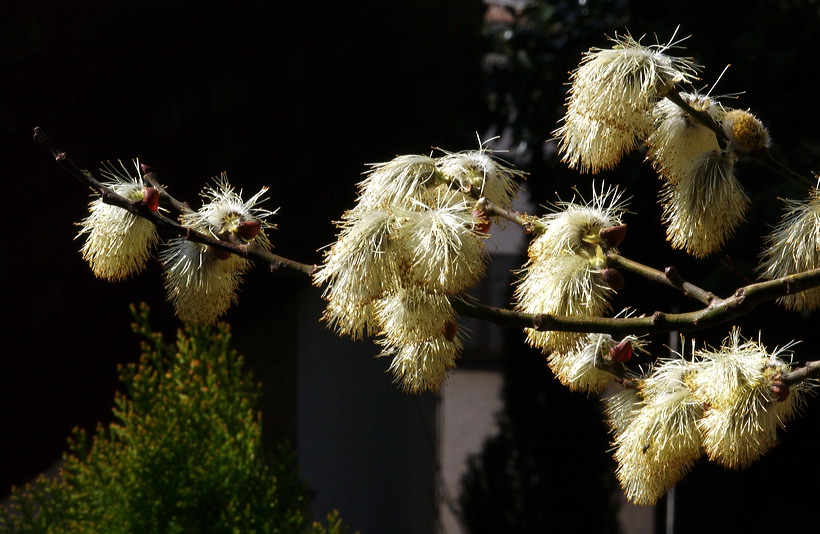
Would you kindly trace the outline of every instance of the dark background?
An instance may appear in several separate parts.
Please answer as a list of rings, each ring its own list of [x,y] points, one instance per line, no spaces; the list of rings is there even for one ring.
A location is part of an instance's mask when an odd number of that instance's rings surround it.
[[[308,263],[322,261],[317,249],[333,241],[333,222],[351,203],[366,163],[388,160],[397,154],[429,151],[431,146],[474,147],[476,124],[469,125],[481,88],[476,84],[478,41],[483,6],[473,2],[347,5],[343,3],[267,5],[249,3],[209,4],[186,2],[4,3],[0,41],[2,82],[0,121],[3,183],[7,186],[9,222],[2,234],[2,350],[0,438],[0,488],[22,483],[57,459],[73,426],[90,427],[109,416],[117,365],[137,358],[137,338],[130,332],[129,302],[147,301],[158,326],[171,332],[178,324],[164,298],[159,269],[155,266],[142,276],[116,285],[96,280],[79,255],[75,223],[85,217],[91,192],[57,166],[43,148],[32,141],[32,128],[39,126],[82,167],[96,171],[103,160],[139,158],[153,167],[173,194],[198,206],[198,193],[209,178],[226,170],[233,184],[251,194],[269,185],[267,208],[282,208],[272,220],[280,227],[271,236],[278,253]],[[238,306],[227,316],[239,338],[244,324],[288,299],[305,281],[277,278],[263,272],[250,274]]]
[[[528,68],[482,72],[481,55],[493,46],[481,35],[485,5],[477,1],[410,1],[208,5],[186,2],[5,2],[0,19],[0,177],[3,189],[0,271],[2,345],[0,351],[0,489],[27,481],[57,459],[72,428],[108,420],[118,365],[137,358],[137,339],[130,333],[128,303],[147,301],[158,326],[170,331],[178,325],[165,301],[156,265],[138,279],[112,285],[95,279],[79,255],[74,223],[85,217],[90,192],[61,170],[32,139],[32,128],[39,126],[81,166],[95,171],[102,160],[139,158],[152,166],[177,197],[194,201],[205,180],[226,170],[234,185],[251,194],[264,184],[270,187],[268,208],[281,206],[272,238],[278,253],[305,263],[321,261],[317,250],[334,239],[332,221],[351,205],[365,164],[438,147],[454,150],[477,148],[476,134],[509,119],[508,108],[486,106],[486,95],[503,95],[520,104],[509,135],[527,149],[520,156],[536,201],[554,200],[554,190],[567,197],[572,183],[587,184],[589,179],[563,169],[542,144],[560,116],[567,73],[589,46],[607,46],[604,37],[627,27],[637,36],[656,32],[663,42],[680,23],[688,54],[707,67],[703,83],[712,83],[726,63],[733,64],[715,91],[718,95],[745,91],[736,107],[750,108],[771,128],[774,153],[805,175],[816,169],[817,141],[813,52],[818,41],[818,5],[811,1],[727,2],[701,9],[675,2],[556,2],[541,31],[507,43],[512,58],[529,49]],[[702,461],[679,487],[681,531],[745,529],[753,525],[808,524],[817,490],[817,468],[812,465],[820,410],[813,399],[802,419],[791,424],[779,448],[743,473],[726,472]],[[657,219],[657,181],[645,164],[640,171],[617,171],[607,175],[648,206],[630,221],[630,238],[621,249],[633,258],[657,266],[675,264],[691,279],[725,296],[738,284],[715,259],[696,263],[665,247]],[[749,272],[760,247],[759,234],[776,221],[781,206],[771,198],[798,194],[761,168],[740,164],[738,171],[756,203],[745,233],[726,249]],[[225,317],[232,323],[242,350],[252,360],[252,345],[241,346],[243,325],[255,322],[262,313],[288,314],[276,306],[289,302],[301,281],[272,277],[263,270],[249,274],[238,306]],[[797,358],[817,359],[814,317],[783,313],[771,304],[743,323],[749,337],[765,326],[763,343],[772,346],[803,338]],[[641,309],[667,308],[678,295],[636,283],[629,300]],[[717,329],[702,338],[717,344],[729,330]],[[277,439],[291,437],[285,412]],[[626,164],[642,162],[636,154]]]

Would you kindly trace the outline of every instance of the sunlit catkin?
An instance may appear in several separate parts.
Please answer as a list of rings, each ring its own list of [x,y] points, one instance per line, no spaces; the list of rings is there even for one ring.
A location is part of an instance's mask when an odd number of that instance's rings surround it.
[[[629,35],[615,37],[613,49],[591,49],[583,56],[580,66],[572,73],[566,113],[562,125],[553,133],[559,139],[559,151],[565,163],[582,172],[596,173],[614,167],[623,156],[638,147],[653,130],[652,106],[677,83],[693,79],[697,70],[690,59],[672,57],[666,54],[671,45],[643,46]]]
[[[488,259],[484,242],[484,234],[475,231],[472,206],[463,200],[458,203],[447,203],[420,211],[401,212],[395,237],[396,251],[400,256],[400,275],[406,284],[424,288],[428,291],[454,295],[475,286],[485,273]]]
[[[82,257],[90,266],[95,276],[111,281],[120,281],[143,271],[159,239],[155,226],[148,220],[137,216],[124,209],[103,202],[100,197],[91,202],[89,209],[90,213],[80,224],[81,228],[77,237],[86,236],[81,251]],[[140,166],[138,160],[134,160],[135,172],[129,170],[121,161],[116,165],[106,162],[101,169],[102,177],[109,179],[104,184],[117,194],[131,201],[143,201],[145,194],[145,185],[140,175]]]
[[[702,258],[719,251],[726,241],[733,236],[737,228],[744,220],[750,202],[734,173],[735,154],[715,149],[703,154],[689,165],[679,180],[667,182],[660,194],[667,239],[674,248],[683,250],[696,257]]]
[[[391,236],[399,224],[397,219],[390,210],[351,210],[346,213],[338,224],[341,229],[337,240],[325,253],[324,262],[314,275],[314,285],[324,286],[323,297],[329,302],[322,319],[341,334],[357,339],[365,335],[372,335],[378,330],[373,322],[372,302],[387,291],[398,287],[398,269]]]
[[[459,187],[462,191],[469,191],[473,198],[484,197],[495,204],[505,208],[510,208],[518,187],[518,181],[524,177],[524,173],[509,166],[492,156],[487,149],[448,153],[436,160],[436,167],[447,178],[449,183]]]
[[[729,468],[744,468],[778,444],[777,430],[794,418],[804,401],[804,394],[808,386],[805,382],[788,388],[777,382],[780,376],[791,368],[781,357],[790,357],[789,345],[770,352],[759,342],[743,339],[740,335],[739,329],[735,328],[719,349],[705,349],[696,351],[695,355],[699,360],[696,371],[687,377],[686,382],[696,399],[706,407],[703,417],[698,424],[703,436],[703,445],[709,459]]]
[[[238,299],[236,292],[246,271],[251,267],[251,262],[243,257],[181,238],[170,240],[159,256],[165,271],[165,286],[168,298],[173,304],[176,314],[183,322],[205,324],[214,322],[230,308]],[[227,181],[227,177],[224,173],[202,192],[205,202],[198,211],[182,214],[181,221],[187,228],[238,244],[252,244],[265,248],[272,246],[263,228],[274,228],[264,219],[274,212],[256,206],[268,188],[264,188],[245,202]],[[247,231],[249,222],[255,228],[252,232]]]
[[[516,310],[536,314],[542,313],[565,316],[582,315],[602,315],[609,310],[609,298],[613,291],[601,277],[602,265],[601,253],[607,246],[600,233],[604,229],[620,225],[625,205],[616,189],[601,190],[588,202],[562,202],[555,205],[555,211],[541,218],[537,224],[540,235],[531,242],[528,251],[528,261],[524,266],[514,294]],[[573,351],[586,334],[526,329],[528,343],[546,353],[555,351],[561,353]]]
[[[764,278],[773,279],[795,274],[820,267],[820,195],[815,187],[807,199],[799,201],[785,200],[785,209],[781,220],[766,239],[759,269]],[[779,302],[788,309],[797,311],[818,309],[820,305],[820,289],[815,288],[805,291],[791,294],[781,298]]]
[[[616,474],[629,500],[639,505],[651,505],[688,473],[692,466],[703,453],[700,444],[700,434],[697,423],[703,412],[703,406],[692,394],[684,383],[685,376],[690,372],[690,363],[682,359],[666,360],[652,372],[650,376],[639,382],[641,401],[628,421],[617,426],[614,457],[618,463]]]
[[[432,156],[416,155],[401,155],[387,162],[371,164],[365,178],[359,185],[359,196],[356,209],[364,211],[383,209],[387,206],[408,209],[413,209],[414,201],[424,197],[426,190],[431,187],[444,183],[445,180],[441,177],[436,168],[436,161]]]
[[[748,111],[734,109],[727,112],[722,119],[722,127],[729,141],[731,149],[742,154],[747,154],[769,147],[770,139],[768,131],[759,119]]]
[[[645,344],[641,339],[634,336],[628,336],[622,339],[616,339],[608,334],[592,333],[586,335],[578,344],[574,350],[561,353],[557,352],[551,353],[548,357],[548,363],[551,370],[559,381],[573,391],[595,394],[602,393],[618,376],[612,372],[617,370],[623,374],[627,371],[622,361],[615,360],[612,355],[614,348],[628,344],[629,351],[642,349]]]
[[[393,358],[390,369],[403,389],[416,393],[427,390],[437,391],[450,371],[455,368],[455,360],[462,348],[455,312],[446,296],[428,292],[418,288],[396,290],[375,303],[375,311],[382,337],[378,342],[383,348],[380,356]]]
[[[656,122],[656,128],[646,141],[648,148],[646,156],[660,176],[667,182],[677,183],[686,177],[692,163],[704,154],[720,149],[716,134],[675,103],[664,98],[653,109],[653,116]],[[695,109],[707,114],[717,121],[721,115],[723,109],[711,97],[690,93],[680,93],[681,98]]]

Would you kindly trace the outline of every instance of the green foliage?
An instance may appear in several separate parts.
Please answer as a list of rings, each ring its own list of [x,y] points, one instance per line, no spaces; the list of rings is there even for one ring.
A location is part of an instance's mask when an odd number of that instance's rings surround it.
[[[260,413],[255,409],[261,389],[243,369],[243,358],[228,347],[231,337],[227,324],[214,327],[187,327],[170,343],[149,328],[147,306],[134,311],[133,330],[145,338],[139,363],[122,366],[119,373],[126,390],[115,395],[114,422],[107,426],[99,425],[92,436],[77,428],[64,455],[61,475],[53,480],[42,476],[33,484],[14,490],[10,509],[0,510],[0,532],[94,533],[333,533],[345,531],[336,512],[329,515],[327,527],[310,521],[306,491],[300,482],[292,454],[283,448],[274,455],[266,454],[261,441]]]

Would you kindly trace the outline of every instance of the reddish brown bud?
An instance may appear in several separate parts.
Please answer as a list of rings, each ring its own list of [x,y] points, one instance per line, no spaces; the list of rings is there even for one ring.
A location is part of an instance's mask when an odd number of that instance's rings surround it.
[[[624,279],[621,273],[617,270],[613,268],[608,267],[601,270],[601,275],[604,281],[608,286],[614,290],[621,290],[624,286]]]
[[[779,379],[773,381],[770,388],[772,392],[776,397],[778,402],[781,402],[787,399],[789,395],[789,387],[780,380]]]
[[[611,360],[622,363],[626,362],[632,357],[633,349],[631,341],[627,339],[622,341],[611,348],[608,355]]]
[[[487,233],[490,228],[492,223],[483,210],[476,208],[472,209],[473,227],[476,232],[483,233]]]
[[[140,169],[143,174],[143,175],[148,173],[151,172],[151,169],[149,165],[142,163],[140,165]]]
[[[218,247],[210,246],[209,248],[212,253],[217,259],[222,260],[226,260],[231,257],[231,253],[227,250]]]
[[[151,187],[145,187],[143,190],[143,201],[148,208],[152,211],[157,211],[159,204],[159,192],[155,189]]]
[[[624,223],[620,225],[604,228],[599,231],[599,235],[606,245],[611,248],[617,247],[624,239],[626,235],[627,227]]]
[[[255,221],[243,221],[238,224],[238,233],[244,240],[249,241],[254,239],[259,233],[261,229],[261,222]]]
[[[445,338],[449,341],[453,341],[458,333],[458,324],[455,320],[447,319],[444,324],[444,334]]]

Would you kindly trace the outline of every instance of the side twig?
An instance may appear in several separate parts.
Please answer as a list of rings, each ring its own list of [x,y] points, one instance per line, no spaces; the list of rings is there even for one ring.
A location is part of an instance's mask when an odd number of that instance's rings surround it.
[[[269,265],[271,272],[286,273],[310,278],[317,269],[317,265],[305,264],[274,254],[262,247],[237,244],[222,240],[187,227],[157,211],[151,211],[142,201],[132,201],[119,195],[97,180],[92,173],[79,167],[65,152],[57,149],[40,127],[34,130],[34,140],[46,147],[59,165],[70,174],[99,194],[104,203],[119,207],[139,217],[149,220],[160,230],[194,242],[206,245],[232,253],[248,259]],[[184,203],[177,203],[181,208]],[[166,199],[171,197],[166,194]]]

